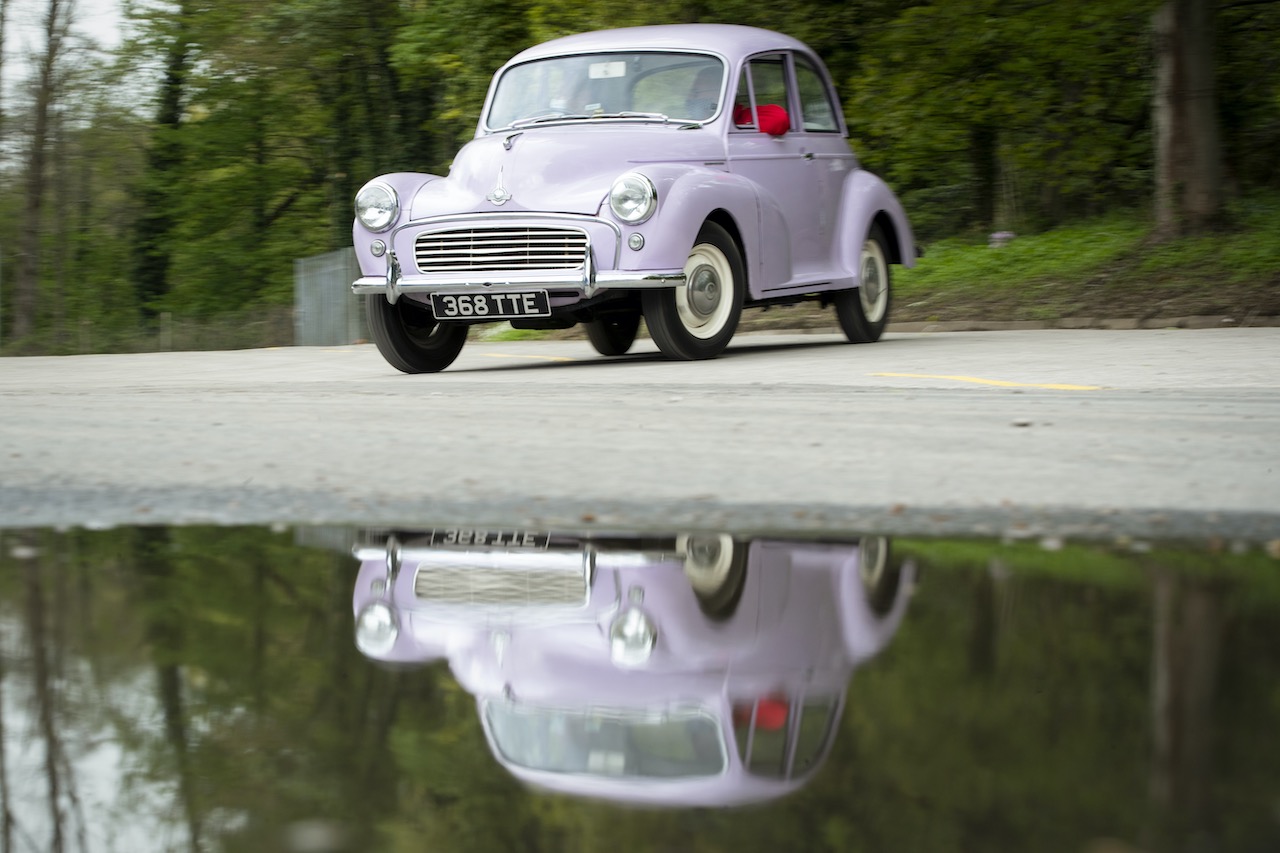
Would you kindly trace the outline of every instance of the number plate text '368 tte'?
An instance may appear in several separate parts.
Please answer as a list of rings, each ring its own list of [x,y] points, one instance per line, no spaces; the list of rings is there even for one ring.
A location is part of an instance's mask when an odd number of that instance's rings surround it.
[[[432,294],[431,301],[434,316],[440,320],[481,319],[501,319],[527,317],[543,317],[550,316],[549,298],[545,290],[511,293]]]

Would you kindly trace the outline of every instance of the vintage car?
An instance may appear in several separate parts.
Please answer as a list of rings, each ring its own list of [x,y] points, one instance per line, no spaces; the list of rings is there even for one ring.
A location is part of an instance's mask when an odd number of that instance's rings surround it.
[[[862,169],[850,147],[840,103],[822,61],[800,41],[774,32],[734,25],[692,24],[619,29],[568,36],[522,51],[496,72],[473,140],[460,149],[446,178],[424,173],[391,173],[371,180],[357,193],[354,244],[361,272],[351,289],[364,297],[374,342],[390,364],[407,373],[441,371],[457,358],[471,325],[505,319],[517,328],[566,328],[581,322],[597,352],[618,356],[633,346],[641,320],[664,355],[683,360],[716,357],[732,338],[743,309],[815,300],[834,305],[839,324],[851,342],[874,342],[885,328],[891,304],[890,264],[915,264],[915,238],[901,204],[882,180]]]
[[[884,648],[901,624],[915,581],[914,565],[893,563],[887,539],[874,537],[838,542],[742,539],[719,533],[640,537],[449,529],[400,533],[354,549],[361,562],[353,596],[356,646],[373,661],[404,666],[445,659],[459,684],[475,696],[482,725],[494,756],[513,775],[537,789],[644,805],[729,806],[784,796],[807,784],[822,764],[835,738],[852,670]]]

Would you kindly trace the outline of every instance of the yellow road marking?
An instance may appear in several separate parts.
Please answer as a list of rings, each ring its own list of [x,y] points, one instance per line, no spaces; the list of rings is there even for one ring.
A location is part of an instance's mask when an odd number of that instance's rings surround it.
[[[570,357],[544,356],[521,354],[495,353],[482,353],[485,357],[541,360],[563,362],[571,362],[577,360]]]
[[[1072,390],[1085,391],[1102,390],[1102,386],[1066,384],[1056,383],[1025,383],[1002,380],[990,379],[957,375],[944,375],[901,373],[873,373],[872,376],[945,380],[1001,387],[1026,387],[1056,390]]]

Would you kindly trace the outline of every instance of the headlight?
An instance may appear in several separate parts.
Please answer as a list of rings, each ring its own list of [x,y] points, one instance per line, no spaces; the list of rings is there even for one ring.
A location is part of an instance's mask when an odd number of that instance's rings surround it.
[[[389,606],[382,602],[376,602],[364,608],[356,618],[355,640],[358,649],[367,654],[375,656],[385,654],[393,647],[398,636],[399,628],[395,614]]]
[[[357,218],[365,228],[375,232],[382,231],[389,227],[399,215],[398,197],[394,190],[384,183],[374,181],[364,186],[357,194],[355,202],[355,213]]]
[[[620,614],[613,622],[610,629],[611,656],[614,663],[623,666],[635,666],[643,663],[649,658],[656,643],[656,629],[651,620],[641,611],[633,607]]]
[[[657,193],[653,183],[646,177],[638,173],[627,173],[618,178],[611,189],[609,199],[611,209],[618,218],[630,224],[639,224],[648,219],[656,209]]]

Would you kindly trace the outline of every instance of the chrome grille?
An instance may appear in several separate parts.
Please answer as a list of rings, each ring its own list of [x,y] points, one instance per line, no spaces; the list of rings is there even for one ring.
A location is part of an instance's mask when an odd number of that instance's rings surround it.
[[[577,269],[583,266],[588,246],[587,234],[579,230],[543,227],[518,227],[514,228],[467,228],[425,233],[418,236],[415,243],[415,260],[420,273],[503,272],[507,271]]]
[[[587,601],[588,581],[586,571],[580,566],[575,570],[545,567],[512,570],[466,565],[423,565],[418,567],[413,590],[418,598],[437,604],[517,607],[538,606],[581,606]]]

